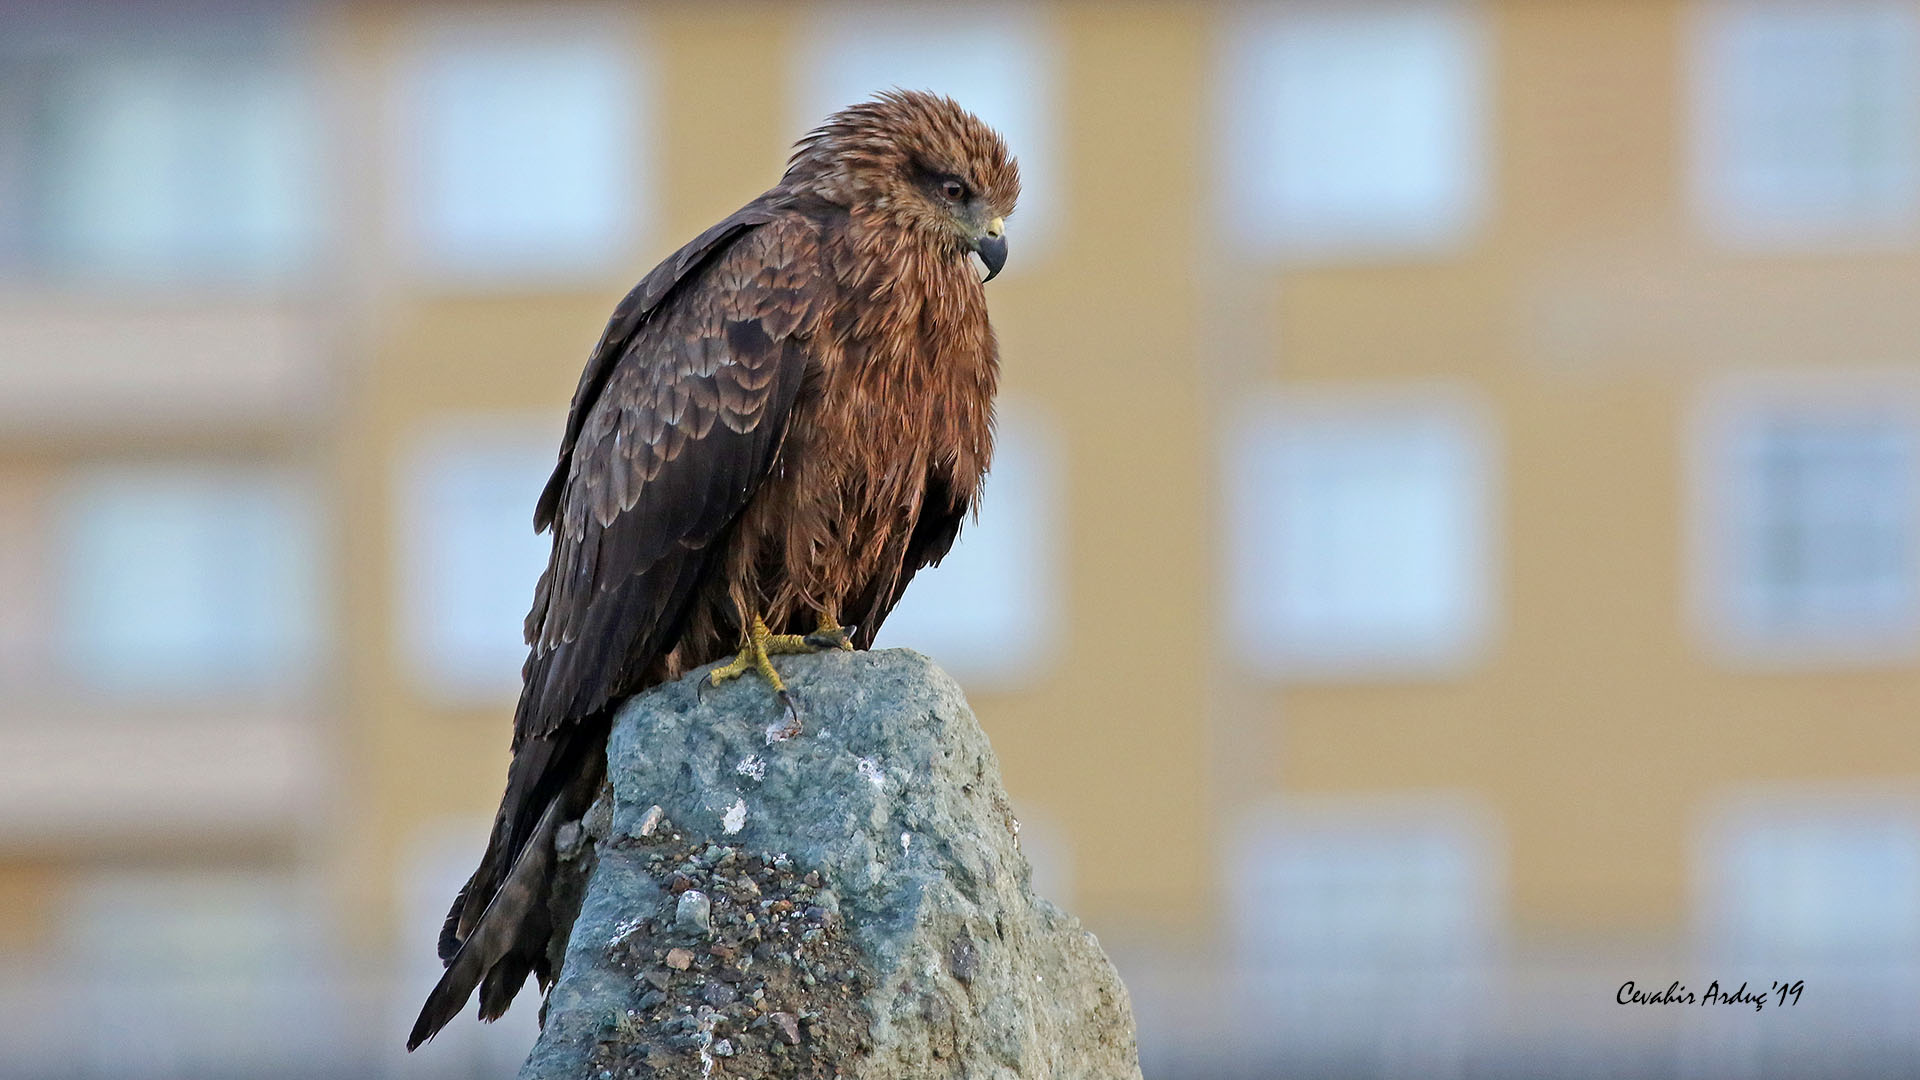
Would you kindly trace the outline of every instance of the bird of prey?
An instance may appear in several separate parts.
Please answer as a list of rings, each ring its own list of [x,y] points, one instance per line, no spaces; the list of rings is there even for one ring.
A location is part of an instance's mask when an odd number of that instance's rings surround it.
[[[1008,257],[1004,226],[1019,193],[1018,167],[1001,136],[948,97],[894,90],[834,114],[797,144],[779,183],[690,242],[646,275],[616,308],[574,392],[556,467],[535,507],[535,528],[553,530],[552,552],[524,626],[528,645],[504,795],[482,861],[453,904],[438,944],[446,969],[411,1030],[409,1050],[435,1035],[479,988],[481,1019],[500,1017],[531,973],[550,987],[549,940],[570,928],[555,925],[547,904],[556,830],[585,813],[603,781],[611,712],[627,696],[739,651],[708,676],[713,683],[754,672],[772,688],[788,735],[799,733],[799,713],[769,657],[823,648],[867,647],[917,571],[942,559],[974,504],[991,457],[998,354],[982,288]]]

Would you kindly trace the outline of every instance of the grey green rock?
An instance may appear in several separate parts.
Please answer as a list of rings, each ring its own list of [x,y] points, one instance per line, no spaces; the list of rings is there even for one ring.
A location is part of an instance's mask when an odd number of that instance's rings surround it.
[[[766,687],[751,678],[699,693],[699,672],[639,696],[619,711],[609,745],[610,791],[561,855],[572,884],[556,893],[580,908],[538,1042],[521,1075],[524,1080],[596,1077],[836,1076],[880,1080],[929,1077],[1118,1080],[1140,1077],[1128,994],[1093,936],[1031,889],[1030,872],[991,748],[958,687],[930,661],[907,650],[782,657],[781,668],[801,705],[807,730],[795,739],[768,741],[782,720]]]

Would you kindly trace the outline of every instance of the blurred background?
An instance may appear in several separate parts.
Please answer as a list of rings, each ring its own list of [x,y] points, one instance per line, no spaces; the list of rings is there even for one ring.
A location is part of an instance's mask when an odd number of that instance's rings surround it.
[[[949,4],[923,8],[772,4],[0,2],[0,1076],[34,1078],[509,1077],[534,1037],[532,997],[491,1029],[464,1020],[410,1059],[401,1039],[435,974],[434,931],[477,855],[503,780],[523,616],[545,550],[529,523],[578,372],[614,301],[656,260],[775,181],[789,143],[831,110],[890,84],[945,91],[1005,131],[1028,177],[1006,274],[989,288],[1004,355],[1003,442],[980,521],[945,567],[920,579],[885,636],[938,658],[963,680],[998,749],[1042,888],[1096,930],[1132,988],[1148,1077],[1912,1076],[1920,1042],[1920,0]],[[1794,1008],[1616,1005],[1625,981],[1653,990],[1805,980]]]

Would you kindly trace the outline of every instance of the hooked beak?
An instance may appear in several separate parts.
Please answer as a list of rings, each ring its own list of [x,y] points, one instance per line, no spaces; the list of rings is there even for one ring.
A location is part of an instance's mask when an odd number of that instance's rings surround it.
[[[1008,248],[1004,233],[1004,218],[995,217],[988,225],[985,234],[975,240],[973,247],[987,271],[981,282],[991,281],[1001,270],[1007,260]]]

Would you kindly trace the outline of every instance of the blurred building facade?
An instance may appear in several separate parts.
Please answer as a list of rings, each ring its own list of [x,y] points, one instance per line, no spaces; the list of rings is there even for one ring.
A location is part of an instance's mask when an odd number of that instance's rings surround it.
[[[0,4],[0,889],[0,1075],[506,1075],[532,1037],[532,1007],[402,1060],[398,1042],[434,972],[433,930],[479,850],[502,781],[523,614],[545,553],[529,522],[579,369],[615,299],[657,259],[773,182],[789,143],[833,108],[892,84],[945,90],[1007,133],[1028,178],[1007,274],[990,288],[1005,361],[1002,449],[980,521],[947,566],[920,581],[884,637],[934,655],[961,677],[996,744],[1042,883],[1113,950],[1135,994],[1149,1075],[1867,1075],[1920,1050],[1920,239],[1920,3],[1633,1],[950,6],[310,3]],[[1647,988],[1805,980],[1803,1003],[1762,1012],[1618,1006],[1627,979]]]

